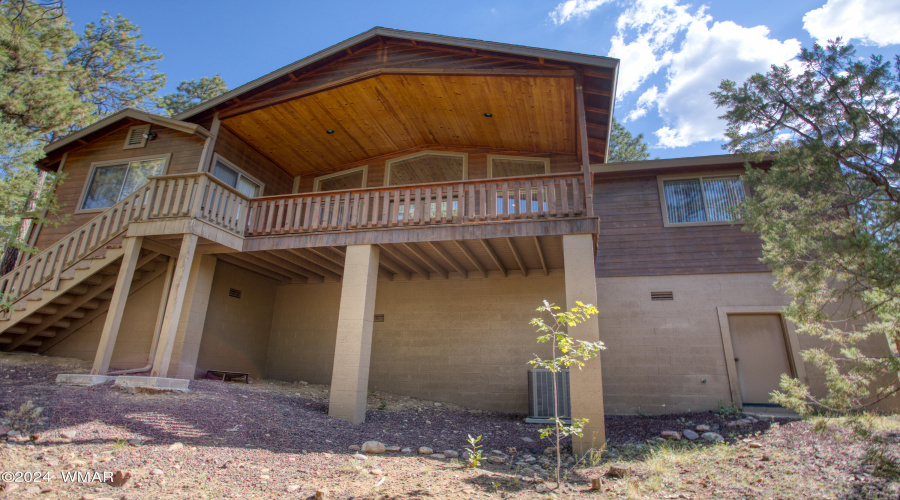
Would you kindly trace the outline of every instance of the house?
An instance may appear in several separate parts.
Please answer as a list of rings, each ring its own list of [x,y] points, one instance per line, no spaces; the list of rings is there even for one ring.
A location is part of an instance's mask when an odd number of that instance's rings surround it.
[[[127,109],[49,145],[41,168],[67,175],[57,192],[65,222],[33,231],[30,240],[40,251],[0,279],[0,291],[18,299],[0,322],[0,347],[94,360],[91,381],[134,379],[128,373],[151,372],[139,382],[152,387],[178,387],[209,370],[239,371],[269,378],[330,384],[330,415],[361,423],[369,388],[494,410],[527,412],[527,360],[549,353],[528,323],[542,299],[570,308],[577,301],[599,305],[600,315],[570,331],[576,338],[606,342],[603,358],[571,374],[572,414],[590,419],[581,448],[604,442],[603,414],[703,410],[720,404],[765,404],[781,372],[821,385],[821,376],[806,371],[798,352],[808,344],[778,315],[788,298],[772,287],[772,274],[760,263],[760,240],[731,223],[728,209],[743,198],[742,161],[730,155],[618,164],[605,162],[619,61],[610,58],[376,28],[267,75],[170,119]],[[886,349],[886,342],[875,339],[867,349]]]

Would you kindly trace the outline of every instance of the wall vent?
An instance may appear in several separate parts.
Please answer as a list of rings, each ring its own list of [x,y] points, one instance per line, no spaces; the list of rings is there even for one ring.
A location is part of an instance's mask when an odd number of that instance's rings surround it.
[[[228,296],[234,298],[240,299],[242,296],[242,291],[237,289],[231,288],[229,290]]]
[[[374,322],[384,322],[385,320],[385,315],[383,314],[375,314],[374,317]]]
[[[123,149],[143,148],[146,144],[150,129],[150,124],[138,126],[130,127],[128,131]]]
[[[655,301],[659,301],[674,300],[674,296],[672,291],[650,291],[651,300]]]
[[[546,369],[528,369],[529,416],[525,421],[529,423],[543,423],[550,422],[554,415],[553,373]],[[571,423],[571,406],[569,376],[569,369],[563,369],[556,373],[558,392],[558,406],[560,419],[566,422]]]

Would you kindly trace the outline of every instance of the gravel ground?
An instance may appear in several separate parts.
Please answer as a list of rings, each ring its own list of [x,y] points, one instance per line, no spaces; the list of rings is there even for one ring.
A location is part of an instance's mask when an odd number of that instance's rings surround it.
[[[541,452],[550,444],[539,440],[538,425],[523,424],[520,416],[468,410],[456,406],[382,393],[370,393],[365,424],[353,425],[327,416],[327,386],[255,380],[250,385],[206,380],[192,381],[187,394],[125,392],[106,385],[83,388],[55,386],[57,373],[87,372],[90,365],[81,361],[25,355],[0,355],[0,412],[17,408],[28,400],[45,409],[46,419],[25,442],[0,442],[0,471],[50,471],[50,482],[0,484],[0,496],[12,498],[155,498],[310,498],[318,489],[328,489],[328,498],[539,498],[546,470],[530,468],[545,461]],[[652,417],[607,417],[608,460],[645,460],[651,448],[644,443],[664,430],[682,430],[686,426],[724,424],[723,417],[710,412]],[[461,468],[458,461],[416,455],[418,447],[463,452],[467,434],[482,434],[486,455],[496,450],[507,454],[505,463],[489,463],[477,469]],[[762,433],[766,439],[778,439],[781,447],[797,446],[785,432],[795,424],[782,426],[761,420],[748,426],[720,431],[734,447],[746,446],[745,437]],[[63,482],[63,471],[124,472],[132,476],[119,488],[96,480]],[[576,469],[570,477],[574,490],[562,496],[598,497],[589,490],[590,478],[605,473],[605,463]],[[412,452],[355,458],[351,447],[369,440],[411,448]],[[628,481],[607,481],[605,488],[610,494],[632,495]],[[739,498],[698,487],[687,498]],[[528,467],[513,465],[530,455],[535,459]],[[643,477],[640,463],[633,468],[634,478]],[[651,497],[671,498],[654,490]]]

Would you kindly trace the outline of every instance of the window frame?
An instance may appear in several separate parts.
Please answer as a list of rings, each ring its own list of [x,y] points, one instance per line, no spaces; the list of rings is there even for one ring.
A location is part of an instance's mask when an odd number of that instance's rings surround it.
[[[359,171],[363,171],[362,184],[359,188],[350,188],[353,189],[362,189],[367,187],[368,175],[368,165],[364,165],[362,166],[340,171],[333,173],[320,176],[314,178],[313,192],[331,192],[329,191],[320,191],[320,182],[326,180],[333,178],[351,174]]]
[[[506,160],[519,160],[544,163],[544,174],[533,174],[536,175],[545,175],[551,173],[550,159],[545,157],[513,156],[515,155],[499,155],[487,154],[487,174],[488,178],[495,178],[493,171],[493,159]]]
[[[114,160],[108,160],[92,162],[89,169],[87,177],[82,187],[82,190],[74,214],[91,213],[99,213],[109,208],[109,207],[86,209],[82,208],[94,177],[95,169],[98,167],[121,164],[129,165],[133,162],[160,159],[165,160],[163,171],[160,175],[167,175],[171,161],[172,153],[160,155],[150,155],[139,157],[133,157]]]
[[[668,213],[664,185],[664,181],[684,179],[700,179],[702,189],[702,179],[706,178],[727,177],[731,177],[736,176],[741,182],[744,192],[745,200],[750,194],[746,184],[741,177],[744,172],[743,170],[727,170],[710,173],[696,173],[672,175],[661,175],[657,176],[657,182],[658,192],[664,227],[683,227],[714,226],[744,224],[740,218],[727,221],[677,222],[670,222],[668,218]],[[708,214],[707,203],[705,193],[700,189],[703,196],[704,212]]]
[[[458,182],[468,180],[468,153],[462,152],[456,152],[429,150],[418,152],[390,159],[385,161],[385,172],[384,187],[392,187],[390,183],[391,168],[394,163],[408,160],[427,155],[444,156],[462,158],[463,164],[462,179],[450,181],[439,181],[424,183],[422,184],[429,184],[445,182]]]
[[[210,175],[220,181],[220,179],[216,178],[213,172],[215,167],[216,163],[220,161],[227,166],[235,170],[238,174],[247,178],[260,186],[260,190],[256,197],[260,197],[264,194],[265,184],[255,177],[249,174],[244,170],[218,153],[213,154],[213,160],[207,172]],[[234,189],[238,189],[235,186]]]

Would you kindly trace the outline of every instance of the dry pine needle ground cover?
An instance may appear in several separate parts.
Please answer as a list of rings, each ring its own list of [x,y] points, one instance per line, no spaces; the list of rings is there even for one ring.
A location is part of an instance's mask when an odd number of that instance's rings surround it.
[[[602,457],[588,457],[568,467],[564,491],[554,490],[548,460],[536,426],[523,424],[520,417],[467,410],[454,406],[381,393],[370,394],[366,424],[354,425],[327,417],[327,386],[254,380],[252,384],[194,381],[188,394],[125,393],[107,385],[85,388],[59,387],[54,384],[57,373],[84,372],[90,367],[82,361],[25,355],[0,355],[0,417],[31,402],[43,411],[16,418],[17,426],[30,426],[22,436],[0,437],[0,472],[39,472],[50,481],[32,482],[0,481],[1,498],[76,499],[80,498],[149,499],[188,498],[309,498],[324,490],[327,498],[597,498],[722,499],[765,498],[900,498],[900,417],[864,416],[851,419],[821,418],[803,421],[761,421],[734,428],[724,425],[739,417],[725,412],[607,418],[609,445]],[[419,447],[463,452],[467,434],[482,434],[486,457],[493,457],[477,468],[465,468],[462,459],[435,458],[417,453]],[[724,444],[655,440],[661,431],[691,428],[700,425],[721,425]],[[374,439],[390,446],[409,447],[411,451],[362,456],[350,448]],[[75,472],[101,474],[82,481],[64,482],[61,474]],[[103,472],[120,474],[112,484],[103,482]],[[601,490],[591,490],[591,478],[602,477]],[[621,477],[606,475],[612,467]]]

